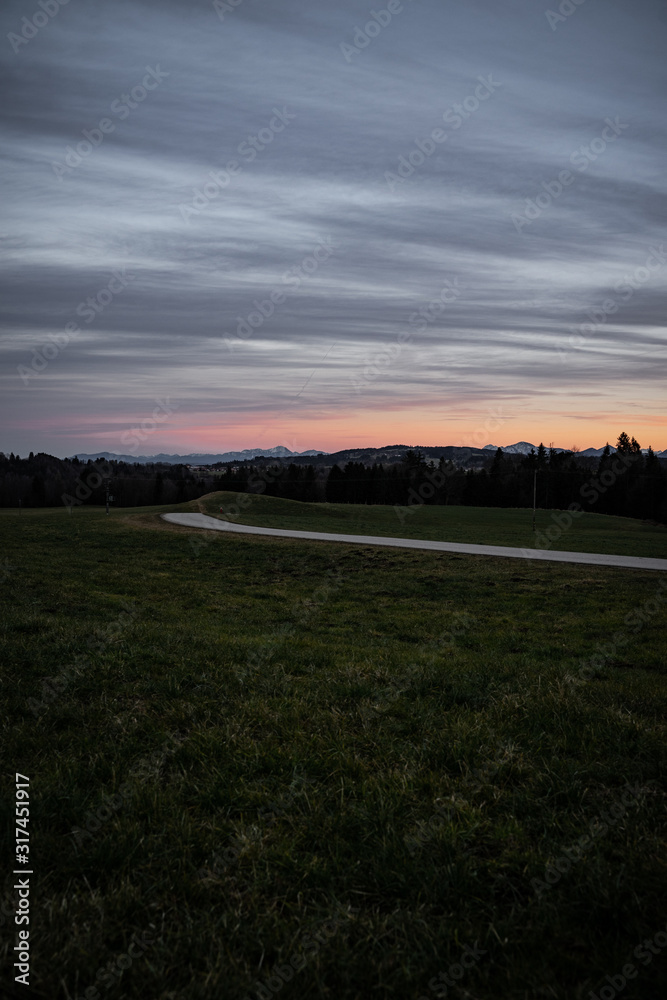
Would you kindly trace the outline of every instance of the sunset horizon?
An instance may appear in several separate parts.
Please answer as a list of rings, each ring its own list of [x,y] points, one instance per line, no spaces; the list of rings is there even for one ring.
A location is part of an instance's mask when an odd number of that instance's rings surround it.
[[[176,413],[165,420],[164,409],[157,405],[146,415],[119,421],[116,429],[90,430],[84,434],[67,431],[64,443],[60,434],[36,433],[7,434],[0,450],[7,454],[47,453],[62,458],[81,453],[92,454],[100,452],[146,456],[161,454],[212,454],[270,449],[281,446],[296,454],[312,450],[330,454],[351,449],[377,449],[401,445],[411,448],[469,447],[482,449],[491,445],[503,448],[522,442],[568,450],[601,449],[608,443],[613,449],[621,431],[635,438],[646,451],[650,446],[656,454],[667,450],[667,420],[642,421],[615,417],[605,422],[592,419],[584,436],[576,422],[590,418],[571,418],[573,424],[551,426],[547,424],[526,425],[525,420],[504,418],[500,409],[479,416],[479,423],[456,424],[442,421],[443,432],[436,431],[437,423],[388,420],[380,429],[375,425],[366,432],[357,428],[318,431],[317,417],[310,417],[307,429],[295,424],[281,426],[280,421],[272,422],[268,430],[264,423],[239,427],[233,432],[199,425],[177,428]]]

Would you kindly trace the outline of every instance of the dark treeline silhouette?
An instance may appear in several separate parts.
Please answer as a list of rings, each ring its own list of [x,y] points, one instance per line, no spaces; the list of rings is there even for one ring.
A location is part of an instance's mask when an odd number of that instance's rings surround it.
[[[437,464],[426,462],[421,452],[406,450],[401,462],[384,465],[350,461],[342,467],[335,465],[326,473],[306,465],[251,467],[226,467],[217,481],[220,489],[241,493],[250,492],[310,502],[324,500],[331,503],[406,505],[456,505],[502,507],[533,507],[533,489],[538,508],[564,509],[576,504],[583,510],[627,516],[667,523],[667,469],[650,448],[644,455],[638,442],[622,432],[614,450],[608,446],[600,458],[582,457],[573,452],[559,452],[542,446],[525,456],[504,454],[500,448],[490,457],[487,469],[466,471],[441,458]]]
[[[306,464],[273,462],[256,465],[251,462],[215,466],[194,473],[184,465],[131,464],[123,462],[61,460],[41,453],[24,458],[0,455],[0,506],[56,506],[64,504],[104,504],[106,478],[110,480],[115,506],[127,507],[185,502],[216,490],[238,493],[256,493],[298,501],[402,506],[451,505],[498,507],[532,507],[534,489],[537,508],[564,509],[576,504],[580,509],[667,523],[667,463],[658,459],[650,448],[644,455],[638,442],[622,432],[614,450],[607,446],[601,458],[585,458],[574,452],[560,452],[540,446],[528,455],[505,454],[499,448],[483,470],[465,470],[444,459],[427,463],[421,451],[406,450],[401,461],[385,465],[351,462],[328,469]]]
[[[213,475],[197,479],[185,465],[149,464],[143,465],[109,460],[83,462],[77,459],[60,459],[43,453],[31,454],[23,459],[12,453],[8,456],[0,453],[0,507],[35,507],[76,506],[82,504],[101,505],[105,503],[106,480],[109,480],[115,506],[127,507],[176,503],[196,498],[215,488]]]
[[[667,469],[650,448],[643,455],[638,442],[623,432],[619,437],[614,451],[608,445],[599,459],[584,459],[571,452],[558,453],[540,446],[538,450],[513,462],[498,449],[489,468],[476,473],[466,473],[462,503],[475,506],[528,507],[533,505],[533,489],[538,508],[565,509],[576,504],[581,510],[667,522]]]
[[[217,474],[215,489],[241,493],[246,492],[257,493],[305,502],[317,502],[324,500],[324,481],[321,470],[317,470],[311,465],[296,464],[282,465],[278,463],[256,468],[250,463],[228,467]]]

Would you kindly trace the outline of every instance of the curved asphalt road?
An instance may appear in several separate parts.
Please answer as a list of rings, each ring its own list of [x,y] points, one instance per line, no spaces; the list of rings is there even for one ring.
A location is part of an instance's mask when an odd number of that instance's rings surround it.
[[[513,558],[622,567],[635,569],[667,571],[667,559],[590,553],[527,549],[501,546],[460,543],[389,537],[342,534],[267,528],[232,523],[200,513],[171,513],[160,515],[168,522],[184,526],[236,533],[297,539],[372,545]]]

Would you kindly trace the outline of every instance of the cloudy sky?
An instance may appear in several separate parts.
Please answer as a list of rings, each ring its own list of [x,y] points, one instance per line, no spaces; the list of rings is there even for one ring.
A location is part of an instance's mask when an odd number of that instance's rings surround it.
[[[4,100],[2,104],[2,451],[126,452],[137,428],[144,435],[138,453],[212,451],[284,445],[295,451],[392,444],[508,444],[520,439],[596,447],[625,429],[656,449],[667,448],[665,302],[667,284],[665,62],[667,10],[663,0],[565,0],[549,9],[547,0],[380,0],[373,6],[359,0],[131,0],[5,0],[0,16]]]

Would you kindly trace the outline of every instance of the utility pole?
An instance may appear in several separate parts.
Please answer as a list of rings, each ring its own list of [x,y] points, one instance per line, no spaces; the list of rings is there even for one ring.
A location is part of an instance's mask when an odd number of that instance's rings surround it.
[[[532,525],[534,534],[536,530],[536,491],[537,473],[537,469],[534,469],[533,497],[533,516]]]
[[[106,515],[109,515],[110,488],[110,483],[109,479],[106,479],[105,484],[105,489],[106,511]]]

